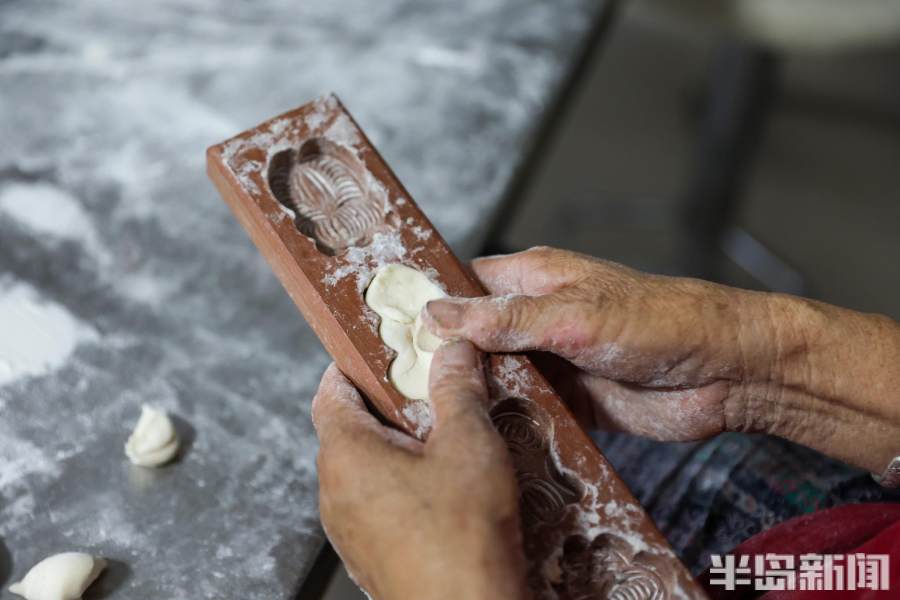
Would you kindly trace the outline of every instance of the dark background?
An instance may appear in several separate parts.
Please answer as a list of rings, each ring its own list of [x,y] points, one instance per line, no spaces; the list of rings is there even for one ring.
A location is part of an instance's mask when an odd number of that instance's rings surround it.
[[[722,28],[666,18],[641,7],[628,6],[593,59],[524,197],[522,206],[503,243],[518,248],[539,244],[566,247],[654,272],[692,274],[697,268],[685,260],[690,235],[683,223],[684,196],[696,161],[698,131],[709,94],[711,70],[730,33]],[[805,295],[860,310],[900,316],[900,50],[875,44],[869,48],[835,46],[822,49],[774,48],[779,64],[771,105],[762,121],[758,151],[746,161],[746,177],[738,187],[733,224],[744,229],[804,278]],[[768,287],[726,259],[717,278],[742,287]]]

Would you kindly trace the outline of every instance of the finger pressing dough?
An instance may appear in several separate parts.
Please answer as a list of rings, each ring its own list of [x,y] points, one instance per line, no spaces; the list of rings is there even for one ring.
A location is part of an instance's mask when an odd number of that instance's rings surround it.
[[[125,447],[125,452],[131,462],[137,466],[154,467],[163,465],[174,457],[178,449],[179,441],[172,422],[166,413],[148,406],[144,405],[139,419],[132,434],[127,441]]]
[[[444,292],[420,271],[404,265],[391,264],[380,267],[365,294],[366,304],[381,317],[379,333],[385,344],[398,354],[389,367],[388,375],[391,382],[399,392],[408,398],[416,400],[428,400],[428,376],[433,354],[441,340],[426,330],[421,322],[421,310],[428,301],[447,296]]]
[[[9,591],[30,600],[78,600],[106,566],[106,561],[84,553],[74,552],[67,552],[50,556],[32,567],[21,581],[10,586]]]

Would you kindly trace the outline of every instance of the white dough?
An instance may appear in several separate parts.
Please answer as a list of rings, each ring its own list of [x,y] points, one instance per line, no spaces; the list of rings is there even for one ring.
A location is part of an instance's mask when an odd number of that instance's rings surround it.
[[[125,445],[125,453],[133,464],[146,467],[155,467],[163,465],[174,457],[178,449],[179,441],[172,422],[165,412],[144,405],[139,419],[132,434]]]
[[[67,552],[50,556],[32,567],[21,581],[10,586],[9,591],[30,600],[79,600],[84,592],[99,575],[106,566],[106,561],[84,553],[74,552]]]
[[[381,317],[379,332],[384,343],[398,354],[390,366],[388,375],[391,382],[402,395],[415,400],[428,400],[428,376],[433,355],[441,340],[430,333],[422,326],[421,311],[428,301],[447,296],[443,291],[418,270],[399,264],[389,264],[379,268],[365,295],[366,304]]]

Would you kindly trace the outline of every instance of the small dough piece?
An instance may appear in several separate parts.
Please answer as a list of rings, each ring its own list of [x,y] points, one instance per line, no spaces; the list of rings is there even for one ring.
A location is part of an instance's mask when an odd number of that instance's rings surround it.
[[[100,558],[95,558],[88,554],[77,552],[67,552],[50,556],[32,567],[21,581],[10,586],[9,591],[30,600],[78,600],[106,566],[106,561]]]
[[[177,453],[179,442],[174,426],[166,413],[144,404],[139,420],[132,434],[125,444],[125,453],[133,464],[146,467],[158,467],[170,461]]]
[[[427,302],[447,296],[444,292],[420,271],[401,264],[388,264],[378,269],[365,294],[365,301],[381,318],[379,333],[385,344],[398,354],[391,364],[388,373],[389,379],[398,391],[406,397],[415,400],[428,400],[428,376],[433,355],[441,340],[429,332],[422,324],[421,311]]]

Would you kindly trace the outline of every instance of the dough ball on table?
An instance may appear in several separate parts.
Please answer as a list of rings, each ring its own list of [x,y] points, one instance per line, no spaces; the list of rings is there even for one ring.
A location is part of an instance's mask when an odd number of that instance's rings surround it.
[[[144,405],[139,419],[132,434],[125,445],[125,453],[133,464],[146,467],[157,467],[169,462],[177,453],[179,445],[177,434],[171,420],[165,412]]]
[[[78,600],[106,566],[106,561],[81,552],[67,552],[50,556],[32,567],[21,581],[10,586],[9,591],[30,600]]]

